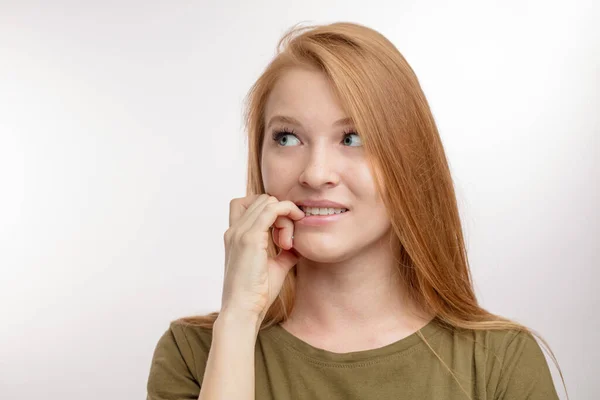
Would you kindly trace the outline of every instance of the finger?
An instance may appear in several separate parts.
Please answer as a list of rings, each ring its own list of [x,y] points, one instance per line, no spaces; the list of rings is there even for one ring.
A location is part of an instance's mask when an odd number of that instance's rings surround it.
[[[280,233],[281,229],[277,228],[274,226],[272,230],[273,241],[274,241],[277,247],[282,248],[283,248],[282,244],[280,240]]]
[[[293,221],[299,220],[304,218],[304,212],[296,206],[293,202],[285,200],[280,202],[268,204],[264,206],[262,211],[250,229],[253,231],[265,232],[274,224],[279,217],[286,217],[290,219],[293,226]],[[277,222],[284,227],[289,225],[284,221]]]
[[[230,227],[237,223],[242,217],[248,209],[256,207],[256,205],[260,203],[260,198],[264,194],[255,194],[246,197],[240,198],[236,198],[230,201],[229,223],[229,227]],[[265,197],[268,198],[268,196]]]
[[[262,212],[265,206],[272,203],[278,203],[279,201],[276,197],[265,194],[265,196],[257,200],[256,205],[253,204],[248,210],[240,219],[238,225],[240,232],[245,232],[250,230],[255,221],[259,216]]]
[[[275,286],[280,286],[283,281],[291,268],[299,262],[300,256],[294,251],[283,250],[275,257],[274,257],[272,262],[280,268],[271,268],[270,275],[270,279],[272,279]]]
[[[292,240],[291,238],[294,232],[294,223],[291,219],[286,216],[278,216],[273,225],[277,228],[278,233],[278,237],[279,247],[289,250],[292,246]]]

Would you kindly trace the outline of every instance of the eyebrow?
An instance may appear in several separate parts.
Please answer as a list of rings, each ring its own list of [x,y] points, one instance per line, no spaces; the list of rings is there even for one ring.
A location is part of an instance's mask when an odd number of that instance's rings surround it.
[[[267,130],[273,123],[277,122],[293,124],[299,126],[303,125],[296,119],[292,117],[280,115],[277,115],[272,117],[267,125]],[[347,117],[339,120],[335,122],[332,126],[341,126],[354,124],[352,118]]]

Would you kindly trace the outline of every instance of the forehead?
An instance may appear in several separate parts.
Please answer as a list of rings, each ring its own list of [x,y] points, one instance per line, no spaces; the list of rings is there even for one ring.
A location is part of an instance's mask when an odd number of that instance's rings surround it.
[[[280,114],[291,116],[305,123],[310,122],[328,124],[346,116],[327,76],[320,71],[301,68],[294,68],[283,73],[274,86],[267,100],[265,111],[265,122],[269,120],[273,115]]]

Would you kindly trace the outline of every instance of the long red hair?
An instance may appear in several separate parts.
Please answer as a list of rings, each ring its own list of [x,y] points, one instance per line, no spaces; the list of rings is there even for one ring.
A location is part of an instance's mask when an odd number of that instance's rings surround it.
[[[490,312],[479,305],[474,290],[453,183],[445,153],[430,107],[412,68],[392,43],[377,31],[356,23],[339,22],[326,25],[294,26],[278,41],[277,54],[251,88],[246,99],[245,122],[248,139],[247,195],[265,193],[260,168],[265,126],[264,111],[268,96],[279,76],[288,68],[300,67],[316,69],[326,74],[346,113],[354,122],[363,142],[377,185],[387,208],[395,237],[398,241],[398,272],[409,296],[449,328],[473,330],[514,330],[536,335],[547,347],[564,383],[562,372],[550,347],[540,334],[521,324]],[[281,292],[264,317],[261,330],[286,320],[294,305],[295,266],[285,279]],[[182,322],[211,328],[218,315],[214,312],[207,315],[180,318]],[[271,256],[278,254],[272,236],[268,251]]]

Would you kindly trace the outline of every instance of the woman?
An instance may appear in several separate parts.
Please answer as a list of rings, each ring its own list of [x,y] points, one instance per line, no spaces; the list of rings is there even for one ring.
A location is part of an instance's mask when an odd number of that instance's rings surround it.
[[[291,29],[279,42],[279,52],[249,92],[245,119],[250,141],[247,196],[230,202],[230,224],[225,236],[225,273],[221,312],[175,320],[156,345],[148,382],[148,399],[447,399],[558,399],[544,355],[527,327],[491,313],[479,306],[473,289],[451,175],[434,119],[414,72],[391,42],[374,30],[351,22]]]

